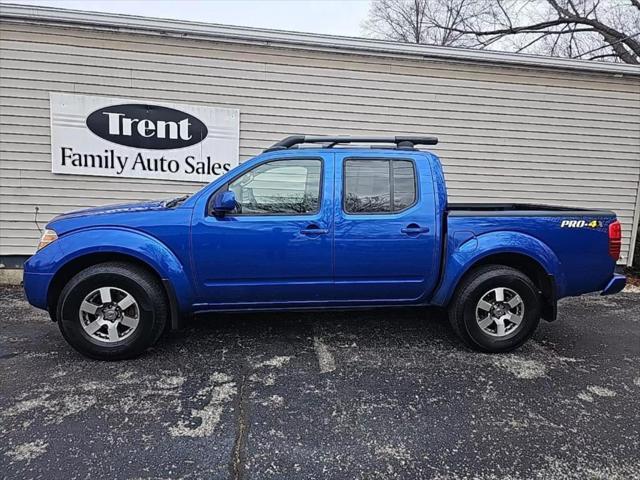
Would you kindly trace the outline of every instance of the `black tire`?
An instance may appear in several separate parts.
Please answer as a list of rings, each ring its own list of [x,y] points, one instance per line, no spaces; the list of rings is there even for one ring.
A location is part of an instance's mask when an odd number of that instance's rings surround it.
[[[99,264],[86,268],[74,276],[63,289],[58,300],[57,309],[58,324],[63,336],[72,347],[82,354],[90,358],[102,360],[119,360],[133,358],[140,355],[160,338],[168,319],[168,306],[162,285],[153,275],[138,266],[122,262],[110,262]],[[126,338],[110,343],[97,339],[87,333],[81,323],[80,307],[86,296],[97,289],[108,286],[123,290],[133,296],[137,303],[138,324]]]
[[[507,352],[518,348],[529,339],[537,327],[540,319],[541,311],[540,293],[538,289],[528,277],[520,271],[506,266],[498,265],[487,265],[472,271],[464,278],[459,286],[449,307],[449,319],[453,329],[466,345],[477,350],[494,353]],[[476,318],[476,310],[478,303],[486,293],[495,288],[505,287],[517,293],[520,297],[524,306],[524,314],[520,323],[511,333],[502,337],[492,336],[481,328]]]

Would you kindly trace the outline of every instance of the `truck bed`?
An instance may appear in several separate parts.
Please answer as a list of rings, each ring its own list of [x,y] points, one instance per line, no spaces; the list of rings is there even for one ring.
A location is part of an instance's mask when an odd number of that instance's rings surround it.
[[[563,266],[562,279],[558,279],[560,286],[558,296],[578,295],[586,292],[602,290],[613,275],[614,263],[608,253],[609,246],[608,225],[616,219],[615,213],[607,210],[576,208],[529,204],[472,203],[474,204],[452,204],[448,206],[446,221],[448,237],[453,240],[449,251],[472,239],[481,249],[490,250],[495,246],[498,250],[504,245],[513,246],[525,241],[521,235],[525,235],[532,240],[532,244],[523,249],[523,253],[529,253],[537,249],[539,254],[555,257],[557,262]]]

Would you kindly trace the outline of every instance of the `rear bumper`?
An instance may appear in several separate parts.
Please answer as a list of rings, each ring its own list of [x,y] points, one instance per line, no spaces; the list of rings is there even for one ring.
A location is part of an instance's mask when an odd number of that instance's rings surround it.
[[[601,293],[601,295],[609,295],[618,293],[623,290],[626,284],[626,276],[618,274],[614,274],[613,276]]]

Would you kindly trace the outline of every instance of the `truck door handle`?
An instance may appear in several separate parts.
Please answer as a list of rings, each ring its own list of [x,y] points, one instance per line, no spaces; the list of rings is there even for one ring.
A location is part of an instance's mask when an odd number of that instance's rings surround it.
[[[421,227],[417,224],[414,223],[410,224],[406,227],[401,229],[401,232],[406,234],[409,235],[418,235],[422,233],[427,233],[430,229],[427,227]]]
[[[319,227],[319,226],[314,224],[310,224],[305,228],[301,230],[301,233],[305,235],[313,236],[326,234],[328,233],[328,229],[324,229]]]

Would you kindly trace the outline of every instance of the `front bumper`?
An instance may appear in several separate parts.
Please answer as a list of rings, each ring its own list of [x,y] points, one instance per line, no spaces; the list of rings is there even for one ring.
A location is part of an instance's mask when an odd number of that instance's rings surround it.
[[[47,294],[53,274],[47,273],[40,273],[30,272],[25,269],[23,279],[23,286],[28,302],[35,307],[46,310],[48,308],[47,301]]]
[[[601,293],[601,295],[609,295],[618,293],[623,290],[626,284],[626,276],[619,274],[614,274],[613,276]]]

